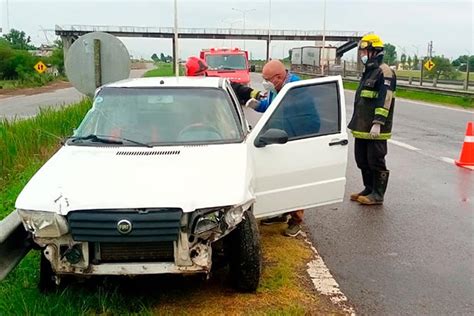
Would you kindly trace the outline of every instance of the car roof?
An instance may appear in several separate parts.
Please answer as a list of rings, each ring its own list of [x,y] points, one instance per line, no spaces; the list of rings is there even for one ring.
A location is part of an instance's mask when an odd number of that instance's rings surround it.
[[[138,78],[127,79],[111,83],[104,85],[104,87],[122,88],[130,88],[161,87],[200,87],[217,88],[221,88],[223,85],[224,78],[216,77],[182,77],[160,77]]]

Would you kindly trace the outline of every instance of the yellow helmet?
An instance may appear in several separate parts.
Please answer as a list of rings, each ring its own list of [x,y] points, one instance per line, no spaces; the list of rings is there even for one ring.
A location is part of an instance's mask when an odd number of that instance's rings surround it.
[[[381,39],[378,35],[374,34],[368,34],[364,36],[363,36],[360,42],[359,43],[359,49],[368,49],[383,50],[384,46],[384,45]]]

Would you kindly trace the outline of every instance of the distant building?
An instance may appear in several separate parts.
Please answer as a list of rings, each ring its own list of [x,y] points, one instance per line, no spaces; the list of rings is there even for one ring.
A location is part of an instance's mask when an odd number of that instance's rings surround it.
[[[43,57],[50,57],[52,54],[55,47],[51,45],[46,45],[42,44],[38,49],[34,50],[29,50],[28,52],[34,56]]]

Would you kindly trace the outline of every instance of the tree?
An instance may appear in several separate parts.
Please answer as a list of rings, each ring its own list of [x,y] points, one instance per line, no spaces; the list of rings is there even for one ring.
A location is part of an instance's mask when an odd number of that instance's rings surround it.
[[[403,69],[407,68],[405,67],[407,59],[407,57],[405,53],[403,53],[400,58],[400,61],[402,65],[402,69]]]
[[[64,74],[65,67],[64,64],[64,54],[63,41],[61,40],[55,40],[54,43],[54,48],[51,57],[49,58],[49,62],[56,67],[58,71],[60,74]]]
[[[469,67],[470,71],[474,72],[474,55],[469,56],[467,55],[462,55],[452,62],[452,65],[461,71],[466,71],[467,69],[467,62],[469,62]]]
[[[395,46],[388,43],[386,43],[384,49],[385,52],[384,57],[384,62],[389,65],[395,65],[395,63],[397,59],[397,55]]]
[[[151,59],[155,62],[159,61],[159,59],[156,53],[154,53],[151,57]]]
[[[420,63],[419,59],[417,55],[414,55],[413,62],[413,68],[414,70],[418,70],[420,69],[419,67],[419,63]]]
[[[31,43],[31,38],[26,36],[25,32],[16,30],[17,29],[11,29],[10,33],[4,35],[4,37],[10,44],[11,48],[21,50],[32,50],[36,49],[33,45],[29,44]]]
[[[410,69],[412,69],[412,61],[413,63],[412,58],[411,56],[408,56],[407,62],[409,70]]]
[[[163,52],[162,54],[161,52],[160,57],[160,61],[162,62],[166,62],[166,57]]]
[[[449,60],[443,56],[436,56],[432,58],[432,60],[435,65],[435,67],[430,71],[425,71],[426,77],[431,78],[436,78],[437,80],[441,78],[444,79],[456,79],[460,75],[459,74]]]

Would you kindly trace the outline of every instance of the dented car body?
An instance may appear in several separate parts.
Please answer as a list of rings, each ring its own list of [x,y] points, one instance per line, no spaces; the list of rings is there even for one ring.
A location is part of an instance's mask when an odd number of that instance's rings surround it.
[[[245,291],[253,291],[257,288],[261,270],[261,251],[256,219],[285,213],[289,211],[333,203],[341,201],[344,191],[347,154],[344,101],[341,78],[330,77],[287,84],[254,128],[250,127],[226,78],[164,78],[132,79],[106,85],[98,90],[92,107],[75,133],[49,161],[39,170],[25,187],[16,201],[16,208],[25,228],[42,252],[40,285],[45,288],[59,282],[62,275],[133,275],[175,273],[179,274],[210,273],[216,253],[224,253],[230,262],[230,272],[238,288]],[[312,99],[309,106],[317,109],[321,126],[302,135],[293,135],[290,113],[283,110],[308,96]],[[300,111],[299,125],[314,118]]]

